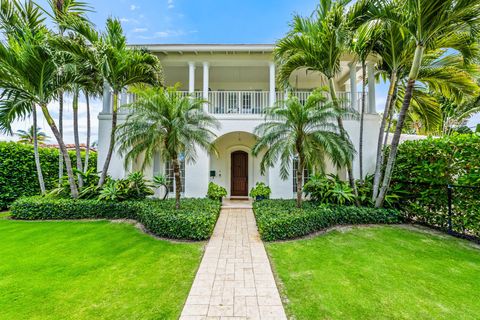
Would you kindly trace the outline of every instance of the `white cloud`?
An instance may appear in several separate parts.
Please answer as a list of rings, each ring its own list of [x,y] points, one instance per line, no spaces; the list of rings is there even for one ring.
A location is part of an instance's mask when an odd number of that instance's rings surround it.
[[[173,2],[173,0],[167,0],[167,5],[169,9],[173,9],[175,6]]]
[[[134,33],[143,33],[148,31],[148,29],[146,28],[136,28],[131,31]]]
[[[133,11],[134,11],[140,8],[140,7],[133,4],[131,5],[130,6],[130,10]]]
[[[181,29],[176,30],[168,29],[166,30],[158,31],[153,34],[154,35],[148,36],[139,36],[139,38],[146,40],[156,39],[163,38],[179,37],[184,36],[188,34],[196,33],[197,31],[195,30],[185,31]]]

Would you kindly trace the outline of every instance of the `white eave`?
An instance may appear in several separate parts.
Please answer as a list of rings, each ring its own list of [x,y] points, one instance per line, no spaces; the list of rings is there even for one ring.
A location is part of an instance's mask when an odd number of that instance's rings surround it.
[[[144,45],[131,45],[131,47],[142,48],[148,49],[150,51],[166,54],[173,53],[179,54],[188,53],[192,53],[196,54],[201,53],[235,53],[239,52],[246,53],[271,53],[274,48],[274,44],[146,44]]]

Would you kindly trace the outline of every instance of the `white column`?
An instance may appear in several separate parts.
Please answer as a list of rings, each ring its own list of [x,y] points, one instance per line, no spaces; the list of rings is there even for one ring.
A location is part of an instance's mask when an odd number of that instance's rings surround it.
[[[375,73],[374,62],[370,61],[367,62],[368,84],[368,106],[367,113],[374,114],[376,113],[376,109],[375,88]]]
[[[270,100],[269,102],[271,106],[272,105],[275,103],[276,97],[276,91],[275,93],[276,87],[275,89],[276,84],[275,77],[276,77],[275,72],[275,66],[274,62],[270,62],[269,67],[269,86],[270,92],[269,96]]]
[[[111,113],[112,111],[112,96],[111,89],[107,82],[104,82],[103,93],[103,106],[102,113]]]
[[[194,62],[190,62],[188,63],[189,67],[189,93],[193,93],[195,90],[195,64]]]
[[[350,78],[350,98],[351,108],[355,110],[358,110],[358,105],[357,100],[358,96],[357,89],[357,71],[356,64],[357,63],[353,62],[349,64]]]
[[[207,101],[209,100],[209,63],[207,62],[203,62],[203,99]],[[208,104],[207,102],[204,106],[204,109],[207,113],[208,111]]]

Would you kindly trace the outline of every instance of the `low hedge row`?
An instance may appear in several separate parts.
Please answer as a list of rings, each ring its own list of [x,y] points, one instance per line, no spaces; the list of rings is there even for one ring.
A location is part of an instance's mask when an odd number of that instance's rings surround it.
[[[205,240],[211,236],[220,211],[220,202],[207,199],[182,199],[182,209],[176,211],[174,199],[162,200],[155,200],[151,199],[139,201],[112,202],[108,201],[63,199],[56,199],[40,197],[29,197],[20,199],[13,203],[11,207],[12,219],[27,220],[90,219],[134,219],[142,223],[149,232],[160,237],[189,240]]]
[[[377,209],[365,207],[341,206],[332,206],[320,205],[310,202],[305,202],[302,209],[296,208],[294,200],[265,200],[255,202],[253,206],[258,226],[259,232],[263,240],[268,241],[283,240],[301,237],[320,230],[337,225],[354,224],[388,224],[399,223],[403,221],[402,216],[397,210]]]

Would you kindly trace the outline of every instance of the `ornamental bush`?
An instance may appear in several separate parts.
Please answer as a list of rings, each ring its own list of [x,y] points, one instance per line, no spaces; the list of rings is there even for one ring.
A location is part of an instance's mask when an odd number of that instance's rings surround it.
[[[221,201],[223,197],[225,197],[227,194],[227,190],[223,187],[212,182],[211,181],[208,185],[207,197],[210,199],[214,200]]]
[[[14,202],[11,207],[11,215],[13,219],[26,220],[93,219],[133,219],[143,224],[148,231],[157,236],[174,239],[193,240],[205,240],[211,236],[220,211],[220,204],[216,201],[205,199],[182,199],[182,209],[176,211],[174,199],[162,200],[149,199],[138,201],[127,201],[123,202],[75,199],[61,199],[36,196],[37,197],[24,197]]]
[[[296,208],[295,201],[291,200],[267,200],[259,202],[255,202],[253,206],[259,232],[263,240],[268,241],[291,239],[301,237],[336,225],[357,224],[386,224],[399,223],[403,221],[400,213],[395,210],[348,206],[335,206],[319,205],[312,202],[304,202],[303,208]]]
[[[409,219],[435,227],[446,230],[449,222],[447,185],[454,185],[452,189],[452,231],[466,235],[480,236],[480,187],[480,146],[480,136],[475,134],[454,134],[454,135],[415,141],[407,141],[400,145],[395,167],[392,177],[392,188],[400,191],[400,206]],[[473,186],[478,188],[460,187],[455,187],[455,185]]]
[[[269,199],[269,198],[271,194],[271,188],[264,183],[262,182],[257,182],[255,186],[250,190],[249,196],[253,198],[258,200]]]
[[[29,145],[12,142],[0,142],[0,210],[5,209],[14,201],[21,196],[29,196],[38,195],[40,192],[34,159],[34,155],[33,146]],[[40,160],[47,190],[57,187],[58,181],[58,167],[59,151],[54,148],[39,148]],[[96,168],[97,156],[95,152],[91,152],[89,159],[89,168]],[[69,152],[73,164],[77,163],[74,150]]]

